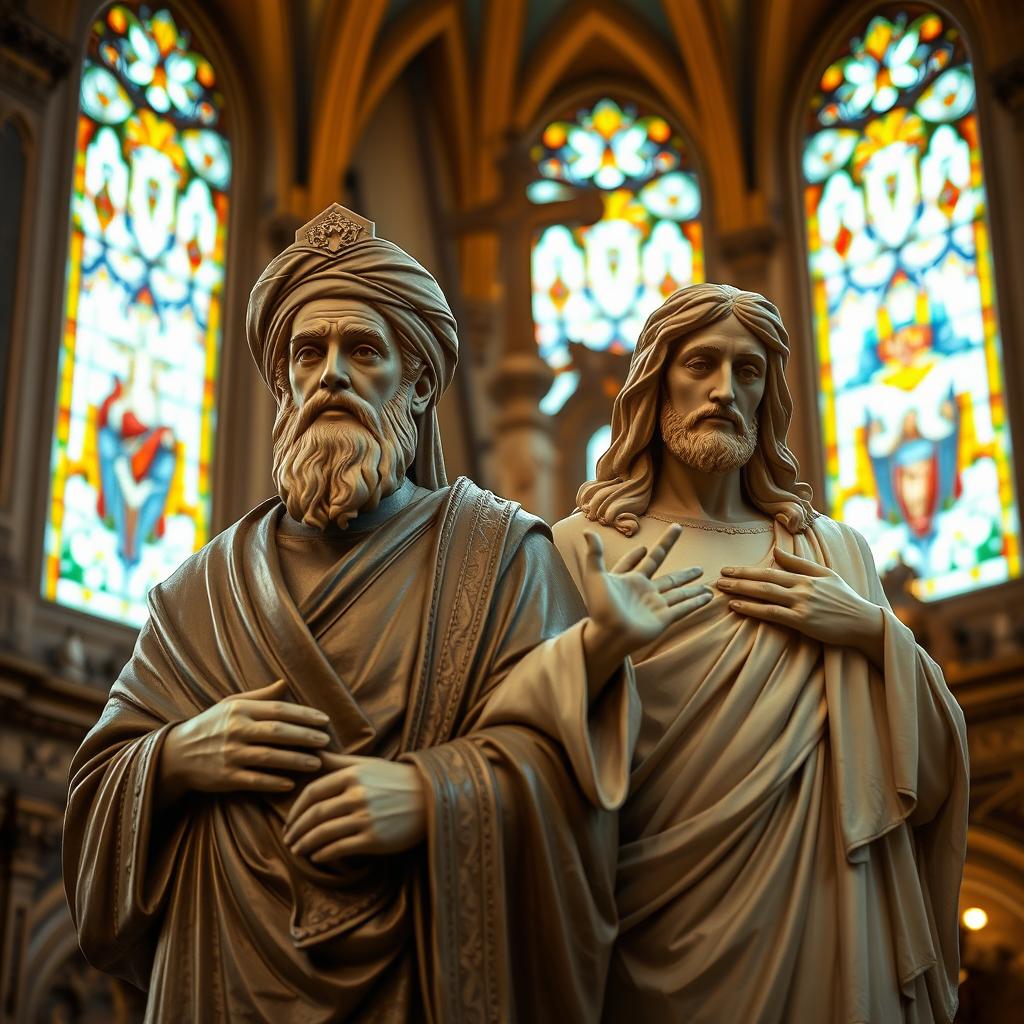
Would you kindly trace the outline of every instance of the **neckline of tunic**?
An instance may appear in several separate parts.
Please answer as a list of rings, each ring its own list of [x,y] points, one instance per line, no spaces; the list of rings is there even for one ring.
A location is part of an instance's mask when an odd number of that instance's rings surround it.
[[[420,498],[430,492],[417,486],[406,477],[401,486],[390,495],[382,499],[376,509],[358,514],[343,531],[333,524],[322,530],[296,520],[287,511],[279,518],[278,531],[292,538],[325,541],[345,541],[359,538],[374,530]]]
[[[774,520],[756,519],[731,522],[701,517],[679,516],[670,517],[649,511],[642,514],[642,518],[647,518],[671,524],[676,524],[705,531],[729,534],[757,534],[774,532]]]

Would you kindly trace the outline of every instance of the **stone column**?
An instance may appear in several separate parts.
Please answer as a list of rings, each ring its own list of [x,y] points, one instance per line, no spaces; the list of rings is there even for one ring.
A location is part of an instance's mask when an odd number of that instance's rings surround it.
[[[520,502],[524,508],[550,522],[558,513],[558,476],[561,467],[550,418],[539,410],[539,403],[549,388],[555,374],[540,356],[535,342],[532,312],[531,251],[534,235],[548,224],[571,222],[592,223],[602,216],[601,198],[593,192],[578,193],[560,201],[536,205],[527,197],[527,185],[536,178],[536,169],[523,151],[513,147],[502,162],[504,199],[460,218],[461,230],[485,229],[498,232],[502,352],[488,389],[494,404],[491,473],[497,493]]]
[[[551,522],[556,512],[556,485],[559,461],[552,435],[550,418],[540,411],[539,402],[551,385],[554,373],[534,350],[508,350],[500,361],[490,384],[490,391],[496,406],[494,421],[495,434],[492,463],[497,493],[522,503],[525,509]]]

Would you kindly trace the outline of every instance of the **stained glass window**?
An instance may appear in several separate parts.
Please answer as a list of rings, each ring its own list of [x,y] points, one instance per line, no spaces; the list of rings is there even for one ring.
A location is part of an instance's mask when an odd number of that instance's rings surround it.
[[[868,539],[881,572],[902,561],[916,572],[915,591],[922,599],[938,598],[1005,580],[1020,574],[1019,521],[1016,507],[974,78],[963,38],[945,16],[917,4],[876,15],[824,71],[809,108],[802,160],[809,264],[818,359],[828,505],[832,515],[853,525]]]
[[[540,232],[532,248],[532,308],[539,353],[557,373],[554,385],[542,404],[545,411],[556,412],[576,389],[579,378],[571,366],[570,342],[624,354],[632,351],[645,319],[672,291],[704,278],[700,186],[685,144],[662,116],[640,114],[637,108],[605,98],[569,119],[549,123],[531,154],[540,176],[528,193],[535,202],[548,202],[571,193],[570,188],[596,188],[602,191],[603,217],[595,224],[583,227],[552,225]]]
[[[211,470],[231,155],[222,124],[224,108],[214,69],[169,11],[117,4],[102,11],[90,34],[81,82],[62,342],[60,351],[43,582],[43,596],[67,606],[135,625],[145,620],[147,591],[207,540],[210,526]]]

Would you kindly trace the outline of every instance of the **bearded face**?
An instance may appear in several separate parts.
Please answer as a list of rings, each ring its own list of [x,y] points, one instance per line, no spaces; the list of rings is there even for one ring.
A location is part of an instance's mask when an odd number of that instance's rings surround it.
[[[756,413],[748,424],[738,412],[715,405],[708,404],[684,416],[678,413],[668,401],[663,401],[660,422],[661,436],[666,447],[682,464],[704,473],[724,473],[744,467],[753,455],[757,445],[758,426]],[[698,429],[698,424],[709,418],[723,418],[732,422],[735,429]]]
[[[399,488],[416,453],[417,431],[411,408],[412,374],[405,374],[394,397],[387,402],[380,413],[352,391],[320,389],[312,394],[299,408],[287,391],[277,414],[273,435],[273,477],[290,516],[298,521],[322,530],[332,523],[344,529],[360,512],[374,510],[382,499]]]

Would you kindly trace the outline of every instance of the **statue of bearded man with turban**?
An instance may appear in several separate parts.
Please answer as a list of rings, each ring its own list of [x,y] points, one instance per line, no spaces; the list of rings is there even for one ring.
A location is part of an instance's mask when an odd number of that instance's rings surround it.
[[[586,1021],[599,1019],[615,920],[616,809],[624,799],[639,715],[626,656],[710,598],[693,568],[651,579],[679,532],[674,528],[606,573],[596,540],[584,578],[590,617],[542,522],[464,479],[446,484],[434,408],[453,375],[457,352],[456,323],[436,282],[422,266],[350,212],[334,205],[297,233],[296,242],[270,263],[251,294],[246,325],[251,351],[278,404],[272,472],[279,492],[197,552],[150,595],[150,617],[103,713],[74,759],[64,846],[66,884],[83,951],[93,964],[148,990],[151,1020],[382,1021]]]

